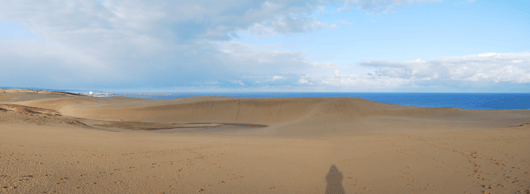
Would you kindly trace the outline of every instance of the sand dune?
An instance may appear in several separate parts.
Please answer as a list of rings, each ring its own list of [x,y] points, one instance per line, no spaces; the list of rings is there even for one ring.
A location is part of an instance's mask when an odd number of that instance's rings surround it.
[[[358,98],[289,98],[267,99],[247,99],[220,97],[194,97],[161,101],[123,97],[97,98],[82,96],[76,97],[30,100],[15,103],[19,104],[56,110],[65,116],[76,117],[106,121],[131,121],[177,123],[194,122],[227,123],[240,123],[264,125],[270,126],[267,130],[269,134],[274,134],[282,136],[318,136],[328,134],[367,132],[393,132],[392,128],[400,128],[414,129],[418,126],[425,130],[453,130],[486,129],[509,127],[530,121],[527,117],[528,110],[481,111],[450,108],[433,108],[411,107],[378,103]],[[302,127],[307,131],[298,131]],[[393,123],[401,123],[394,126]]]
[[[530,181],[530,110],[483,111],[443,108],[421,108],[383,104],[357,98],[312,98],[246,99],[219,97],[198,97],[159,101],[121,97],[99,98],[84,96],[11,91],[0,96],[0,193],[327,193],[529,193]]]

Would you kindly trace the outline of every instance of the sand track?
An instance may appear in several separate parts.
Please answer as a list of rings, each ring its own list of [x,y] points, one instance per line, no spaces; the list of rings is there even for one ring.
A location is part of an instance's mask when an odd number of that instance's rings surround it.
[[[249,128],[247,127],[258,128],[267,127],[267,125],[252,124],[238,123],[162,123],[142,122],[134,121],[130,122],[124,121],[108,121],[98,124],[94,124],[94,126],[101,127],[120,128],[124,129],[139,130],[154,130],[167,129],[190,128],[215,128],[223,126],[234,127],[244,127]]]
[[[0,102],[4,102],[9,101],[12,97],[11,95],[3,93],[0,93]]]

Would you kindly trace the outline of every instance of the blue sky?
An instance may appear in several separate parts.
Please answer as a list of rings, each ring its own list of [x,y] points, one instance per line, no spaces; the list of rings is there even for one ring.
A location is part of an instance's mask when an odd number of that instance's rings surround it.
[[[94,0],[62,1],[6,0],[0,8],[0,87],[36,87],[41,88],[116,91],[178,92],[182,91],[223,92],[287,91],[310,92],[530,92],[530,24],[530,1],[444,0],[380,0],[248,1],[240,0],[212,1],[190,1]]]

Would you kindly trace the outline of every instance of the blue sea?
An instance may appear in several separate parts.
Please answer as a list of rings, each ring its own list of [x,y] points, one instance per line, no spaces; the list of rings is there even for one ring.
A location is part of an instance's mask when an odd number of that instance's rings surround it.
[[[162,100],[172,99],[197,96],[219,96],[245,98],[290,98],[313,97],[358,97],[377,102],[391,104],[422,107],[446,107],[466,109],[487,110],[525,109],[530,109],[530,93],[300,93],[270,92],[249,92],[247,93],[188,93],[154,94],[116,94],[116,96],[122,96]]]

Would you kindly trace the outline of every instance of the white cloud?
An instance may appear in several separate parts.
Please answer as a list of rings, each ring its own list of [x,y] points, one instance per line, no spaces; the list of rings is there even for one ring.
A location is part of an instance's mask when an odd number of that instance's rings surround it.
[[[310,81],[314,79],[312,76],[307,75],[303,76],[301,76],[297,82],[297,83],[305,85],[315,85]]]
[[[394,11],[393,7],[391,6],[400,6],[415,3],[439,2],[443,0],[344,0],[344,3],[347,5],[336,10],[340,12],[340,11],[349,10],[349,6],[353,6],[358,7],[363,10],[378,14],[381,13],[393,13]]]
[[[307,84],[308,82],[308,80],[303,78],[300,78],[298,81],[298,83],[303,84]]]
[[[416,60],[401,62],[379,61],[367,61],[358,63],[356,66],[375,69],[372,73],[367,73],[356,75],[342,75],[340,69],[333,69],[333,76],[325,76],[315,77],[314,79],[325,85],[366,87],[389,88],[396,88],[406,86],[412,86],[418,83],[427,84],[436,84],[454,81],[477,82],[500,82],[523,83],[530,83],[530,53],[507,54],[489,53],[457,57],[449,57],[426,61]],[[517,63],[512,62],[517,60]]]
[[[281,80],[285,80],[285,77],[281,76],[273,76],[272,81]]]
[[[408,84],[411,80],[389,76],[380,76],[371,74],[351,75],[344,75],[339,72],[341,71],[337,69],[333,71],[334,76],[322,76],[320,79],[320,83],[324,85],[341,86],[350,86],[364,88],[394,88],[402,86]]]
[[[235,83],[241,85],[246,85],[240,80],[232,80],[231,83]]]
[[[313,62],[306,59],[303,53],[298,51],[273,51],[260,49],[250,45],[232,41],[228,41],[217,45],[220,50],[230,50],[231,54],[220,53],[215,55],[220,63],[231,65],[224,67],[230,72],[237,74],[250,74],[254,75],[277,76],[278,73],[287,74],[298,74],[304,71],[310,71],[313,69],[324,69],[329,67],[333,67],[334,64]]]
[[[314,30],[318,30],[324,28],[335,28],[338,26],[335,24],[330,24],[316,20],[311,17],[304,17],[300,18],[294,17],[282,17],[272,20],[265,21],[261,23],[256,23],[251,26],[246,30],[243,30],[243,32],[247,32],[255,35],[259,37],[264,37],[271,36],[275,35],[279,33],[283,34],[287,34],[295,32],[306,32]]]
[[[332,72],[334,72],[334,76],[337,78],[339,78],[344,77],[344,76],[340,74],[340,70],[338,69],[337,69]]]
[[[489,57],[499,55],[496,53],[481,53],[483,54],[479,54],[476,56],[483,57]]]
[[[342,19],[336,22],[343,24],[344,25],[351,25],[352,23]]]
[[[259,23],[255,23],[255,24],[249,27],[247,31],[261,38],[264,37],[276,35],[278,33],[271,27],[269,27]]]

